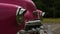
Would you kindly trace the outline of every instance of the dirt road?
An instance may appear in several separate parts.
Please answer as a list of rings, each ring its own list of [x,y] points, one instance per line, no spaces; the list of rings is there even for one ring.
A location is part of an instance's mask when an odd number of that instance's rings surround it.
[[[51,29],[53,33],[54,34],[60,34],[60,24],[46,24],[46,26],[47,28],[47,25],[51,25]]]

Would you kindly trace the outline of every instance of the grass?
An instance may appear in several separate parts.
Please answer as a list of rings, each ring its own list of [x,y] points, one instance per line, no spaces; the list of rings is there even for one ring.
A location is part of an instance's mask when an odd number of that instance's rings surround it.
[[[60,23],[60,18],[43,18],[43,23]]]

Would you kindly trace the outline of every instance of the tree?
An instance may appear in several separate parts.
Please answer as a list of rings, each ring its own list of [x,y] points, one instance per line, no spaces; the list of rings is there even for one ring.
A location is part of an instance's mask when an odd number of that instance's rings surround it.
[[[59,13],[60,15],[60,0],[33,0],[35,3],[38,9],[42,10],[42,11],[46,12],[45,16],[43,17],[46,17],[51,18],[49,17],[55,18],[60,17]]]

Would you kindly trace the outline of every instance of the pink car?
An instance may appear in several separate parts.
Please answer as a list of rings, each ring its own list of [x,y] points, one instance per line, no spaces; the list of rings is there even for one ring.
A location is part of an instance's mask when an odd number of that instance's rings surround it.
[[[35,5],[31,0],[28,1],[28,0],[0,0],[0,34],[17,34],[18,31],[24,29],[25,26],[25,22],[29,21],[29,20],[40,19],[38,18],[38,13],[40,13],[40,11],[37,11],[37,9]],[[16,17],[18,13],[17,12],[19,11],[22,10],[23,12],[19,13],[20,14],[22,13],[24,15],[22,16],[23,18],[22,18],[22,22],[21,23],[19,23],[20,25],[18,26],[18,23],[17,23],[18,21],[16,20]],[[36,14],[34,14],[34,12],[37,12],[37,15]],[[26,10],[26,12],[24,14],[23,13]],[[22,9],[21,9],[22,8]],[[40,15],[40,14],[39,14]],[[20,15],[21,16],[21,15]]]

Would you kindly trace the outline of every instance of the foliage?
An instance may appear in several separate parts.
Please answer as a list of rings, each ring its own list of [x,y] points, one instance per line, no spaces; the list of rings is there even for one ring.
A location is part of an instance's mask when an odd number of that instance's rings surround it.
[[[47,13],[45,15],[44,17],[51,18],[51,17],[54,18],[59,18],[60,17],[59,13],[60,15],[60,0],[33,0],[37,7],[39,9]]]
[[[59,23],[60,25],[60,18],[44,18],[43,21],[43,23],[53,23],[51,24],[55,23]]]

